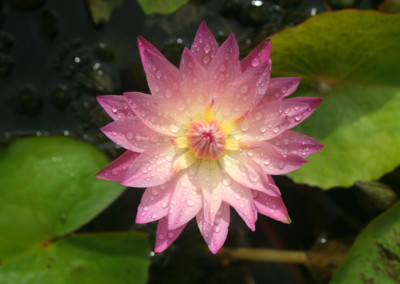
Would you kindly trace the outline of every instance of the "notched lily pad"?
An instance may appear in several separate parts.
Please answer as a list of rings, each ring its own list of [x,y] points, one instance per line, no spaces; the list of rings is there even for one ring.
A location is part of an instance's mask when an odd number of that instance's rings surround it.
[[[323,98],[323,102],[313,115],[295,129],[324,143],[325,147],[322,151],[310,157],[310,162],[289,175],[297,182],[310,184],[326,189],[338,186],[348,187],[360,180],[366,181],[377,180],[383,175],[394,170],[400,163],[400,111],[400,54],[397,49],[400,44],[400,15],[390,15],[369,11],[346,10],[338,12],[329,12],[318,15],[296,27],[287,29],[272,37],[273,47],[271,57],[274,64],[273,76],[299,76],[303,78],[301,87],[295,94],[299,96],[314,96]]]
[[[347,283],[351,284],[366,283],[383,283],[388,284],[400,283],[400,203],[397,203],[396,205],[383,214],[372,221],[360,234],[353,245],[349,253],[344,261],[335,273],[331,281],[331,284]]]
[[[62,236],[75,230],[93,218],[103,210],[123,192],[124,188],[117,183],[97,180],[94,176],[97,171],[106,165],[108,161],[104,154],[89,144],[65,137],[37,137],[18,140],[0,154],[0,261],[16,256],[48,240]]]

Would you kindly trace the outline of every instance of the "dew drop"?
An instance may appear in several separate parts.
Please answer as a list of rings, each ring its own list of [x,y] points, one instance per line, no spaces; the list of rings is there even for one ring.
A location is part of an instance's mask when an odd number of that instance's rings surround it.
[[[254,58],[251,62],[251,65],[254,67],[259,65],[260,63],[259,59],[258,58]]]
[[[302,119],[302,115],[300,114],[301,115],[297,115],[295,118],[296,121],[300,121]]]
[[[156,74],[156,78],[159,79],[162,77],[162,72],[161,71],[157,71]]]
[[[111,111],[114,113],[117,113],[117,108],[116,107],[112,107]]]
[[[235,199],[238,200],[240,199],[240,195],[236,193],[234,196]]]
[[[168,234],[167,234],[169,238],[173,238],[174,237],[174,233],[172,232],[168,232]]]
[[[224,72],[226,70],[226,66],[223,64],[219,67],[219,71],[222,72]]]
[[[289,144],[289,139],[288,138],[284,138],[283,141],[284,144],[287,145]]]
[[[206,64],[210,62],[210,60],[211,60],[209,56],[204,56],[203,59],[203,63]]]
[[[116,176],[118,174],[118,170],[116,169],[112,169],[111,173],[112,173],[113,176]]]
[[[173,124],[172,123],[169,127],[169,130],[173,133],[177,133],[179,129],[179,127],[177,125]]]
[[[164,209],[168,207],[168,204],[165,202],[164,201],[161,205],[163,209],[164,207]]]
[[[157,196],[159,192],[158,191],[157,189],[152,189],[151,192],[152,195]]]
[[[267,129],[267,126],[263,125],[261,126],[260,126],[259,130],[263,133],[265,133]]]
[[[281,162],[278,163],[278,167],[281,169],[283,169],[285,165],[285,163],[281,161]]]
[[[205,53],[209,53],[211,49],[211,46],[208,44],[207,43],[204,47],[204,51]]]
[[[128,140],[132,140],[134,136],[132,132],[127,132],[126,135],[125,135]]]
[[[269,161],[268,159],[264,161],[264,165],[268,166],[269,165],[271,164],[270,159]]]
[[[262,114],[259,112],[258,112],[255,114],[255,118],[256,120],[260,120],[262,118]]]
[[[214,228],[214,232],[217,233],[219,233],[221,230],[219,226],[215,226]]]
[[[194,206],[194,202],[193,201],[189,199],[188,201],[187,199],[186,205],[189,207],[193,207]]]
[[[139,142],[139,140],[140,142],[142,138],[140,134],[138,133],[136,133],[135,136],[135,140]]]
[[[168,99],[172,97],[172,92],[170,90],[166,90],[164,95],[166,95],[164,96]]]
[[[284,85],[281,89],[281,93],[284,94],[287,92],[287,87],[285,86]]]
[[[154,213],[150,216],[154,219],[156,219],[157,218],[157,214]]]
[[[279,131],[279,127],[275,127],[273,130],[274,133],[278,133]]]
[[[158,237],[159,240],[163,240],[164,239],[164,235],[163,234],[159,234]]]
[[[246,85],[242,85],[240,88],[240,92],[243,94],[245,94],[248,90],[248,86]]]

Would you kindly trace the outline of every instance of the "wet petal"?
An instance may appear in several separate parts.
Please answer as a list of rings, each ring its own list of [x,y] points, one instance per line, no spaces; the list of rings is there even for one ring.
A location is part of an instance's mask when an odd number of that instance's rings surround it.
[[[187,171],[183,172],[173,185],[173,190],[169,204],[168,224],[169,231],[180,227],[188,222],[193,218],[194,218],[201,208],[202,206],[202,200],[200,191],[192,184],[188,176]]]
[[[227,203],[235,209],[245,222],[249,228],[253,231],[255,230],[255,223],[257,219],[257,211],[254,206],[252,194],[251,189],[244,187],[238,183],[234,181],[227,175],[223,180],[223,185],[222,189],[223,195],[223,201]]]
[[[167,136],[163,135],[152,130],[142,123],[139,118],[135,116],[136,117],[129,117],[109,123],[109,124],[100,130],[111,140],[115,143],[126,149],[136,152],[142,152],[150,147],[158,146],[164,144],[171,144]]]
[[[210,225],[214,222],[214,219],[221,205],[222,199],[222,195],[221,186],[222,176],[220,168],[217,162],[213,160],[203,160],[197,170],[195,178],[195,183],[201,190],[203,199],[204,221],[206,227],[206,223]]]
[[[174,146],[168,145],[161,145],[161,146],[149,148],[142,153],[138,157],[127,171],[121,184],[126,186],[135,187],[148,187],[160,185],[164,183],[175,174],[172,170],[173,163],[176,156],[176,150]]]
[[[147,188],[144,193],[142,197],[140,205],[139,205],[136,217],[136,223],[140,224],[145,223],[152,222],[160,219],[164,217],[168,214],[168,209],[169,201],[172,190],[172,182],[166,182],[168,183],[159,186],[151,187]]]
[[[220,93],[229,85],[229,82],[233,82],[240,76],[240,72],[239,51],[237,43],[233,34],[231,34],[227,39],[221,46],[213,58],[208,70],[209,74],[210,83],[217,92]]]
[[[182,92],[185,107],[183,111],[189,115],[191,119],[196,119],[200,117],[204,112],[206,108],[211,102],[211,97],[212,93],[210,87],[207,72],[189,50],[185,48],[185,49],[182,55],[182,58],[179,70],[180,74],[180,78],[179,87],[181,94]]]
[[[270,62],[266,62],[258,66],[249,70],[241,75],[236,81],[229,84],[223,95],[222,95],[215,99],[215,109],[219,111],[220,119],[228,120],[237,118],[245,114],[250,110],[254,108],[257,103],[261,100],[267,89],[269,79],[271,70],[271,66]]]
[[[285,155],[290,154],[297,155],[304,158],[319,151],[323,148],[322,144],[314,139],[306,135],[293,131],[287,130],[278,136],[272,139],[268,140],[268,142],[276,147],[278,151]]]
[[[290,98],[292,99],[287,99],[282,102],[276,102],[268,104],[263,101],[253,109],[253,111],[244,118],[238,126],[237,131],[235,130],[234,134],[240,135],[240,139],[245,142],[258,141],[265,141],[273,138],[279,135],[285,131],[297,125],[312,114],[312,113],[321,102],[321,98]]]
[[[283,154],[278,148],[271,144],[267,142],[259,142],[258,147],[252,150],[251,159],[255,162],[261,167],[263,172],[268,175],[279,175],[288,173],[297,169],[301,167],[303,163],[308,162],[304,158],[297,155],[286,153],[288,154]]]
[[[278,189],[270,184],[267,178],[260,165],[256,163],[251,159],[238,152],[229,152],[223,156],[220,162],[223,168],[230,177],[238,183],[247,188],[255,189],[269,194],[275,196],[280,196],[280,193]]]
[[[96,97],[99,103],[109,115],[113,120],[119,120],[126,117],[131,117],[135,116],[135,115],[128,105],[124,97],[119,95],[107,95],[103,96],[98,96]]]
[[[295,92],[302,78],[298,77],[279,77],[277,78],[271,78],[269,83],[268,86],[266,93],[263,98],[266,102],[276,101],[279,100],[279,101]]]
[[[252,68],[269,61],[270,57],[271,47],[271,40],[267,39],[260,44],[254,49],[241,61],[241,65],[242,69],[243,72],[251,68]]]
[[[135,160],[139,155],[139,153],[137,153],[130,151],[125,151],[124,153],[111,163],[96,174],[96,178],[117,181],[121,181],[124,177],[128,168],[130,167]]]
[[[156,253],[160,253],[169,247],[176,239],[181,233],[184,229],[185,225],[182,226],[173,230],[169,230],[168,227],[168,219],[166,216],[158,221],[156,241],[154,252]]]
[[[178,83],[179,72],[176,66],[171,63],[153,46],[142,38],[138,38],[139,45],[139,49],[149,88],[152,94],[158,96],[164,96],[166,91],[170,90],[172,96],[179,96],[178,91],[173,89],[173,85]]]
[[[199,229],[209,248],[212,253],[216,254],[220,248],[221,248],[225,241],[228,233],[228,229],[230,220],[230,210],[229,205],[223,202],[219,210],[216,215],[214,222],[210,228],[204,224],[204,214],[203,210],[199,212],[196,218]]]
[[[219,47],[217,42],[204,21],[203,21],[198,29],[193,43],[190,50],[196,59],[201,63],[203,67],[207,69],[212,59],[216,53]]]
[[[273,197],[263,193],[257,191],[253,191],[253,196],[254,204],[258,212],[264,215],[284,223],[290,223],[291,221],[289,216],[285,205],[281,197]]]
[[[165,104],[160,103],[160,99],[155,96],[137,92],[131,92],[127,93],[124,93],[128,103],[133,110],[142,122],[147,126],[153,130],[161,134],[174,137],[181,136],[185,134],[184,129],[180,128],[181,126],[179,122],[173,117],[168,109]]]

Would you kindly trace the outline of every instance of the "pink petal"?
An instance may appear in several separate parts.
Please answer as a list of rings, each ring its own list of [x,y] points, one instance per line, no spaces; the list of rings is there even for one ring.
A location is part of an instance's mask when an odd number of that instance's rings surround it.
[[[254,204],[258,212],[269,217],[284,223],[290,223],[291,221],[289,216],[285,205],[281,197],[273,197],[263,193],[257,191],[253,191],[253,196]]]
[[[168,214],[169,201],[172,190],[171,186],[173,186],[170,182],[166,182],[168,183],[159,186],[151,187],[147,188],[144,193],[142,197],[140,205],[139,205],[136,217],[136,223],[142,224],[155,221],[164,217]]]
[[[277,136],[300,123],[308,117],[314,111],[321,101],[321,98],[302,98],[297,98],[287,99],[281,102],[275,102],[267,103],[263,101],[253,109],[251,113],[246,116],[241,122],[238,127],[238,131],[232,134],[240,134],[241,138],[241,141],[247,142],[256,141],[265,141]]]
[[[154,131],[168,136],[182,136],[185,134],[184,130],[179,128],[181,124],[175,120],[166,106],[160,99],[155,96],[137,92],[130,92],[128,93],[124,93],[128,103],[133,110],[143,123]]]
[[[304,158],[319,151],[324,147],[321,143],[310,137],[300,133],[293,131],[287,130],[278,136],[272,139],[268,140],[268,143],[273,144],[283,154],[290,154],[297,155]]]
[[[170,200],[169,204],[168,223],[168,229],[173,230],[182,226],[194,218],[201,208],[202,206],[202,200],[200,192],[197,189],[191,182],[189,178],[187,173],[190,168],[180,175],[180,176],[173,185],[173,191]]]
[[[171,63],[153,46],[142,38],[138,39],[139,45],[139,49],[149,88],[152,94],[158,96],[171,96],[175,95],[178,91],[173,89],[174,84],[176,85],[178,82],[178,75],[179,73],[177,67]]]
[[[261,167],[263,172],[268,175],[279,175],[288,173],[293,171],[301,167],[303,163],[308,161],[298,155],[290,154],[284,154],[277,148],[273,145],[267,142],[259,142],[258,147],[252,150],[251,159],[255,162]]]
[[[203,217],[203,211],[200,211],[196,218],[198,226],[202,235],[206,242],[210,250],[214,254],[216,254],[225,242],[227,236],[230,219],[230,210],[229,205],[223,202],[219,210],[216,215],[213,225],[209,228],[204,226]]]
[[[139,153],[137,153],[130,151],[125,151],[124,153],[111,163],[96,174],[96,178],[101,179],[117,181],[121,181],[125,175],[127,170],[139,155]]]
[[[198,167],[197,172],[194,179],[194,183],[197,187],[201,189],[203,200],[204,222],[204,226],[208,225],[211,226],[218,211],[221,205],[222,199],[222,195],[221,186],[222,176],[220,168],[217,161],[211,160],[203,160]]]
[[[242,69],[243,72],[251,68],[252,68],[269,61],[270,57],[271,47],[271,40],[267,39],[260,44],[254,49],[241,61],[241,65]]]
[[[194,56],[203,66],[203,67],[207,69],[212,59],[216,53],[219,47],[217,42],[204,21],[203,21],[198,29],[193,43],[190,50]]]
[[[253,201],[251,189],[244,187],[238,183],[230,179],[230,177],[225,177],[223,181],[223,185],[222,189],[223,195],[223,201],[227,203],[234,208],[246,223],[249,228],[253,231],[255,230],[255,223],[257,219],[257,211],[254,206]]]
[[[173,176],[172,166],[176,155],[176,147],[171,145],[161,145],[157,147],[153,147],[149,148],[142,153],[137,158],[127,171],[121,184],[130,187],[148,187],[160,185],[166,182],[169,178]]]
[[[122,96],[118,95],[107,95],[103,96],[98,96],[96,97],[99,103],[109,115],[113,120],[118,120],[127,117],[133,117],[134,115],[133,111],[130,108],[125,100],[126,99]]]
[[[142,123],[139,118],[135,116],[136,117],[130,117],[124,118],[120,120],[114,121],[105,126],[101,130],[107,137],[115,143],[126,149],[136,152],[142,152],[150,147],[158,146],[164,144],[171,144],[167,137],[156,132],[152,130]]]
[[[169,247],[176,239],[181,233],[184,229],[185,225],[173,230],[168,230],[168,221],[167,217],[163,217],[165,218],[160,219],[158,223],[157,232],[156,242],[154,252],[156,253],[160,253]]]
[[[288,96],[295,92],[302,78],[298,77],[279,77],[277,78],[271,78],[265,95],[264,96],[263,100],[267,102],[275,101],[278,100],[282,100],[283,98]]]
[[[262,64],[243,73],[236,81],[229,84],[222,95],[215,98],[215,109],[224,116],[222,119],[235,119],[245,114],[257,104],[264,94],[267,88],[271,70],[271,65],[269,61]]]
[[[220,163],[223,168],[230,177],[238,183],[247,188],[255,189],[269,194],[275,196],[280,196],[280,193],[276,186],[270,184],[261,166],[253,161],[252,158],[247,157],[243,154],[239,152],[235,152],[231,151],[233,152],[228,152],[220,159]]]
[[[185,109],[183,110],[191,115],[195,114],[199,112],[204,113],[205,109],[211,102],[211,97],[212,93],[210,89],[210,85],[206,69],[203,67],[189,50],[185,48],[183,53],[181,62],[179,70],[180,74],[180,78],[179,89],[183,96],[185,104]]]
[[[211,85],[219,86],[219,94],[221,89],[222,88],[231,82],[235,81],[240,74],[239,49],[233,33],[227,39],[221,46],[213,58],[208,69],[210,81]]]

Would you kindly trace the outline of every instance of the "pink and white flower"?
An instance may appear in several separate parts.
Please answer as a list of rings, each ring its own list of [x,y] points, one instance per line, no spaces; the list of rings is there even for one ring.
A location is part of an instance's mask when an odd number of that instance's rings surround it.
[[[220,47],[204,22],[200,26],[190,50],[184,50],[179,68],[175,67],[152,45],[140,36],[138,40],[139,50],[146,75],[151,95],[137,92],[126,92],[123,96],[111,95],[98,97],[98,101],[114,121],[102,128],[104,134],[127,151],[97,174],[97,178],[120,181],[122,185],[133,187],[146,187],[136,217],[136,223],[158,222],[155,252],[161,252],[171,245],[191,219],[195,217],[201,233],[212,252],[216,253],[222,246],[227,236],[230,219],[230,207],[234,208],[253,232],[258,212],[281,222],[291,223],[279,190],[272,179],[272,175],[280,175],[296,170],[305,162],[306,157],[320,150],[323,146],[312,138],[290,130],[309,116],[321,102],[321,98],[307,97],[283,99],[294,92],[301,78],[270,78],[271,64],[270,56],[271,42],[267,39],[240,62],[237,42],[232,34]]]

